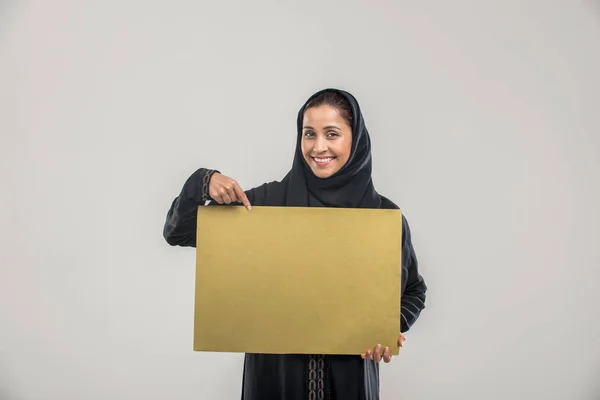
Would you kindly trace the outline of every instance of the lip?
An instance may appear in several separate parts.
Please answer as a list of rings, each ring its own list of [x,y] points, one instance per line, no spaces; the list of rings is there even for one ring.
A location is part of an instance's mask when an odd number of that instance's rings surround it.
[[[336,157],[330,156],[326,156],[328,157],[311,157],[313,161],[316,164],[321,167],[329,165],[332,161],[334,161]]]

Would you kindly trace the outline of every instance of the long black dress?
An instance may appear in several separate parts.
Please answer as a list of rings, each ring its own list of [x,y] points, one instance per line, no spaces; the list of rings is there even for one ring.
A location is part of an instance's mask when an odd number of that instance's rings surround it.
[[[379,364],[359,356],[274,354],[246,354],[242,382],[242,400],[324,400],[328,399],[347,400],[379,400]],[[250,204],[260,206],[303,206],[398,209],[397,205],[375,191],[371,177],[371,162],[370,139],[356,99],[350,93],[334,89],[325,89],[336,91],[344,96],[352,106],[352,130],[353,140],[350,158],[342,169],[329,178],[321,179],[314,176],[302,156],[300,148],[302,118],[305,106],[298,112],[298,138],[296,152],[291,171],[280,181],[269,182],[246,191]],[[197,208],[209,201],[208,205],[217,205],[208,195],[208,186],[212,170],[200,168],[190,176],[169,209],[164,227],[163,235],[170,245],[193,247],[202,243],[196,244]],[[403,215],[402,249],[401,322],[398,332],[407,332],[425,307],[426,285],[418,270],[418,263],[412,243],[410,230],[407,220]],[[320,94],[319,91],[306,102]]]

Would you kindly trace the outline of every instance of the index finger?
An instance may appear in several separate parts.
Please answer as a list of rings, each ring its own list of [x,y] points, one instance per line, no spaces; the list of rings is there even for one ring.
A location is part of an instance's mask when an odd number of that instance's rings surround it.
[[[251,210],[251,205],[245,193],[237,183],[234,186],[234,190],[238,198],[246,208],[247,210]]]

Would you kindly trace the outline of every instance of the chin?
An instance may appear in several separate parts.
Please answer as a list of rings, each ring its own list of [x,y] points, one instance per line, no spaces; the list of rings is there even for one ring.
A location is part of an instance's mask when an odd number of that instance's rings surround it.
[[[336,170],[325,170],[317,168],[312,168],[313,174],[319,178],[327,178],[331,176],[337,172],[337,168]]]

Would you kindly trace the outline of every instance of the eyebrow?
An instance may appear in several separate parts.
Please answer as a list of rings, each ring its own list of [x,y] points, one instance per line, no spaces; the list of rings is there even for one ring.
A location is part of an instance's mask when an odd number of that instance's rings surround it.
[[[342,130],[338,127],[333,125],[329,125],[322,128],[325,129],[329,129]],[[314,128],[310,126],[304,126],[303,129],[310,129],[314,130]]]

